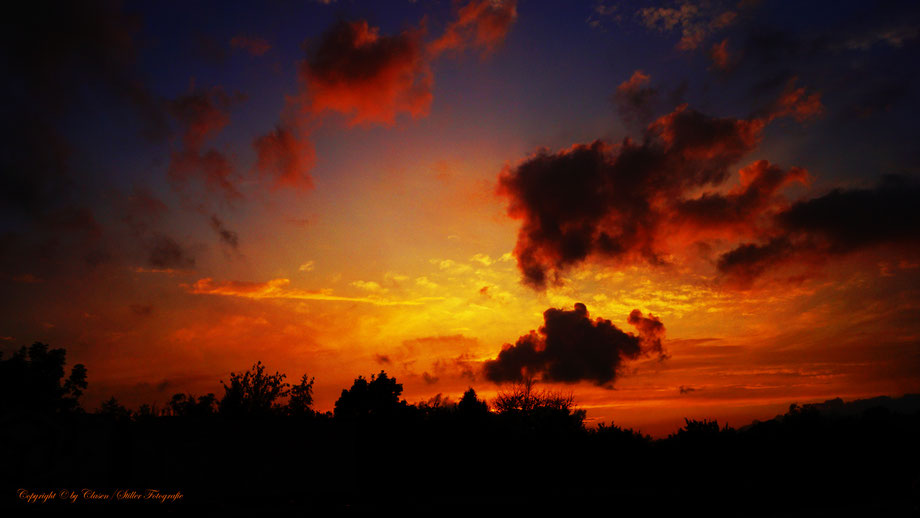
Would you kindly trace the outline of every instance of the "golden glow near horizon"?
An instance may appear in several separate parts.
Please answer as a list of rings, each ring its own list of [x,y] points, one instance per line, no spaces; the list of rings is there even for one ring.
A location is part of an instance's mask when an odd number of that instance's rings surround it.
[[[404,398],[414,403],[441,393],[455,399],[469,386],[489,398],[502,388],[483,377],[482,364],[543,323],[544,310],[585,304],[590,315],[634,333],[627,319],[633,310],[662,319],[666,356],[624,361],[611,389],[586,382],[550,386],[573,394],[592,422],[613,421],[658,435],[675,429],[685,416],[738,423],[781,413],[789,403],[919,391],[920,275],[917,241],[896,224],[917,214],[885,215],[872,204],[869,226],[838,229],[819,216],[787,229],[772,218],[794,204],[835,193],[866,197],[898,191],[870,174],[914,172],[915,145],[891,136],[909,134],[898,110],[875,103],[856,110],[841,93],[837,77],[875,76],[849,69],[864,52],[901,52],[901,45],[882,37],[825,58],[844,61],[831,83],[801,69],[760,93],[765,78],[743,67],[729,77],[748,20],[770,5],[738,5],[738,13],[697,12],[688,43],[672,30],[638,25],[636,13],[622,17],[632,32],[615,30],[605,10],[560,5],[559,22],[514,1],[393,6],[393,20],[342,20],[320,3],[297,5],[298,16],[264,10],[284,21],[310,19],[311,25],[269,23],[279,34],[261,34],[255,52],[233,47],[223,63],[203,64],[183,31],[146,35],[164,45],[137,46],[138,63],[109,55],[115,45],[87,49],[57,42],[64,58],[42,65],[51,68],[90,52],[93,67],[73,66],[74,84],[90,84],[86,97],[54,88],[30,90],[55,69],[20,67],[31,110],[16,115],[41,124],[10,149],[24,185],[35,179],[35,207],[26,197],[4,206],[0,284],[8,290],[0,342],[4,352],[37,340],[68,349],[68,362],[88,367],[87,409],[114,395],[125,405],[166,401],[174,392],[221,393],[220,381],[258,361],[296,381],[304,372],[316,378],[316,407],[327,411],[355,378],[384,370],[404,385]],[[517,259],[529,245],[533,264],[561,277],[541,291],[524,284]],[[148,97],[166,127],[160,140],[150,139],[133,125],[146,116],[134,103]],[[719,261],[736,251],[769,253],[765,262],[740,263],[741,281],[728,282]],[[130,44],[121,12],[106,12],[100,33]],[[530,162],[533,175],[515,185],[514,173]],[[97,63],[121,64],[118,72],[99,74]],[[547,235],[521,233],[546,223]],[[710,13],[724,25],[702,24]],[[677,47],[660,44],[673,35]]]

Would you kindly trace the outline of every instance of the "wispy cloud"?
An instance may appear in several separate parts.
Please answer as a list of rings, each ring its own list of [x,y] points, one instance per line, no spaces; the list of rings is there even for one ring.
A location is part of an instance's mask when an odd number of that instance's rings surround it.
[[[401,300],[386,299],[372,296],[362,297],[354,297],[335,295],[329,289],[311,290],[306,290],[290,287],[290,280],[286,278],[273,279],[265,282],[229,281],[216,281],[211,278],[203,278],[190,285],[182,285],[191,294],[231,296],[260,300],[267,299],[308,300],[355,302],[384,306],[419,306],[431,301],[441,300],[445,297],[424,297]]]

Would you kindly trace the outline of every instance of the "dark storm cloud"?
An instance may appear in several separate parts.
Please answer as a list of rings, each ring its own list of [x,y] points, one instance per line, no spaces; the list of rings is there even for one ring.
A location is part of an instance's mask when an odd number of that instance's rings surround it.
[[[801,259],[820,262],[831,256],[841,255],[881,245],[893,245],[907,247],[915,252],[920,248],[917,230],[920,226],[920,182],[913,178],[892,175],[884,177],[876,187],[863,189],[836,189],[823,196],[798,202],[775,216],[774,226],[762,242],[743,244],[719,257],[718,268],[721,273],[741,282],[749,282],[772,267],[792,260]]]
[[[794,167],[785,170],[764,160],[759,160],[740,170],[741,183],[739,187],[727,193],[707,193],[697,198],[682,200],[675,205],[676,217],[683,221],[700,226],[722,226],[730,222],[744,224],[761,215],[771,204],[780,190],[792,182],[806,183],[809,179],[805,169]]]
[[[639,334],[644,349],[648,352],[654,352],[659,354],[663,354],[662,340],[666,331],[664,325],[659,318],[651,314],[645,317],[637,308],[630,313],[627,322],[636,328]]]
[[[570,383],[590,381],[598,385],[608,385],[613,383],[623,362],[651,352],[661,353],[661,339],[665,330],[663,324],[654,316],[643,317],[637,309],[630,315],[629,322],[638,328],[639,336],[624,332],[607,320],[599,318],[592,321],[584,304],[579,303],[570,311],[553,308],[544,311],[544,324],[539,330],[520,337],[514,345],[506,344],[496,359],[485,362],[483,369],[486,378],[496,383],[520,381],[525,378],[540,376],[542,380]]]
[[[641,142],[625,139],[615,146],[597,140],[590,144],[578,144],[554,154],[544,149],[500,174],[498,192],[509,199],[508,215],[522,220],[515,249],[518,265],[527,284],[542,290],[548,282],[558,281],[559,272],[592,256],[616,260],[663,264],[663,252],[658,242],[660,229],[692,192],[721,185],[729,177],[729,169],[758,144],[764,126],[778,116],[807,117],[821,102],[813,95],[806,95],[802,89],[792,89],[775,103],[772,110],[748,119],[710,117],[684,106],[648,125]],[[734,201],[711,198],[684,205],[686,211],[729,210],[718,205],[729,205]],[[752,181],[752,193],[740,193],[742,197],[756,198],[757,193],[782,180]],[[769,179],[779,174],[768,170],[762,177]]]

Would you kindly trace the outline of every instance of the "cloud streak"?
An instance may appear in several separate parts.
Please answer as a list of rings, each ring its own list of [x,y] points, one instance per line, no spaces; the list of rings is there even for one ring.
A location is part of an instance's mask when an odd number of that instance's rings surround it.
[[[773,226],[765,231],[760,241],[742,244],[720,256],[717,265],[719,272],[731,280],[745,286],[770,270],[795,261],[819,264],[830,258],[886,245],[900,247],[916,253],[920,248],[916,232],[920,225],[920,182],[913,178],[895,175],[885,176],[875,187],[860,189],[836,189],[823,196],[798,202],[773,217]]]
[[[269,299],[355,302],[383,306],[422,306],[429,302],[437,300],[443,300],[443,297],[423,297],[406,300],[395,300],[373,297],[352,297],[335,295],[329,290],[305,290],[290,287],[290,280],[285,278],[274,279],[265,282],[227,281],[216,281],[211,278],[203,278],[190,285],[183,285],[189,293],[200,295],[215,295],[237,297],[259,300]]]

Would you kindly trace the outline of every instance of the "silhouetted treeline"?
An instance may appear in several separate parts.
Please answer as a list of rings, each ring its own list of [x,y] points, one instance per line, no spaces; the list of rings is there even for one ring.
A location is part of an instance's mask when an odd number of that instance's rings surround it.
[[[660,514],[704,510],[713,515],[768,516],[810,516],[815,510],[842,514],[909,515],[918,511],[920,413],[915,403],[907,413],[872,405],[852,413],[845,404],[794,405],[781,417],[735,429],[707,420],[690,420],[668,437],[657,440],[614,424],[585,427],[585,414],[568,395],[536,388],[529,382],[506,387],[494,401],[483,401],[471,387],[457,402],[440,396],[413,405],[401,398],[403,386],[384,372],[358,379],[340,395],[333,412],[313,411],[313,378],[304,375],[293,385],[260,363],[223,381],[223,395],[175,394],[161,407],[149,404],[130,411],[112,397],[93,412],[84,412],[77,401],[87,386],[87,370],[78,364],[66,373],[65,352],[39,343],[0,360],[0,460],[5,504],[18,507],[15,488],[138,488],[179,489],[187,496],[180,506],[227,510],[331,511],[395,509],[437,510],[486,506],[510,512],[556,508],[569,512],[599,508],[612,513]],[[892,400],[891,408],[909,408],[902,400]]]

